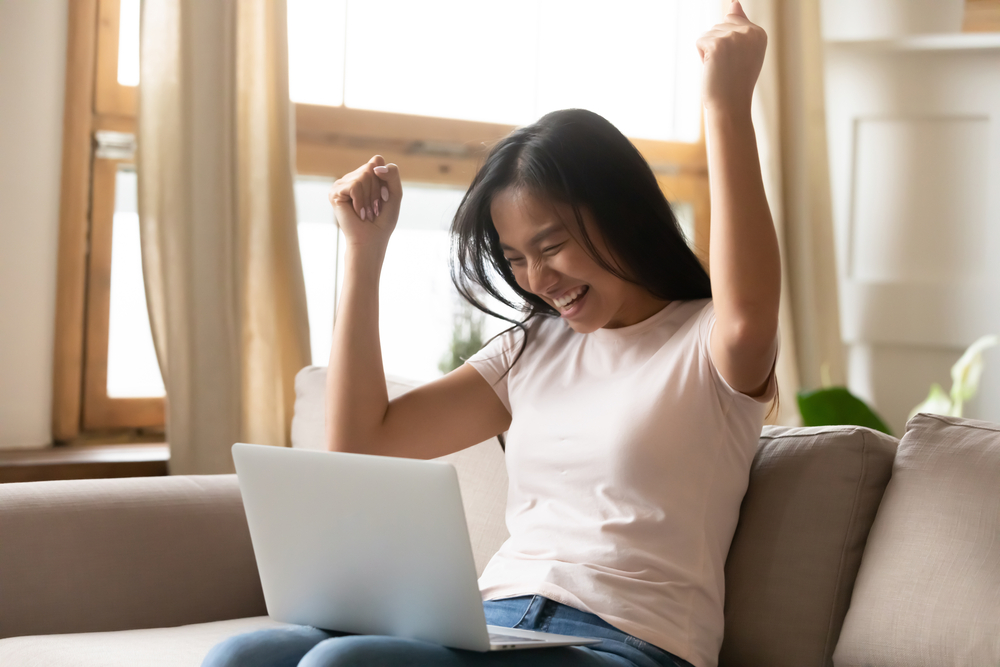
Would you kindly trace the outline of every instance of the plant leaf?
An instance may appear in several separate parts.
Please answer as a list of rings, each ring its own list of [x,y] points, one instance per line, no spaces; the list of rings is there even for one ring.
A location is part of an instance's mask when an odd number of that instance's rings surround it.
[[[1000,338],[996,335],[987,335],[980,338],[971,345],[954,365],[951,370],[952,381],[951,398],[953,405],[960,407],[963,402],[972,399],[978,391],[983,367],[982,352],[1000,343]]]
[[[796,395],[804,426],[843,425],[855,425],[871,428],[892,435],[884,421],[866,404],[843,387],[830,387],[809,392],[801,391]]]
[[[907,417],[907,421],[913,418],[916,414],[921,413],[935,414],[951,416],[953,407],[952,402],[949,396],[938,383],[932,383],[928,398],[916,406]]]

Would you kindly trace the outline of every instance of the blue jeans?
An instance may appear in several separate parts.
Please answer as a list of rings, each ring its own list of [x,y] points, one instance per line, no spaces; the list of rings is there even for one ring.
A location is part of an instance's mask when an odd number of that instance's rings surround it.
[[[422,641],[397,637],[338,633],[304,626],[258,631],[232,637],[213,647],[201,667],[321,667],[345,666],[384,667],[421,667],[430,665],[448,667],[479,667],[516,665],[526,667],[692,667],[688,662],[617,629],[596,616],[536,595],[483,602],[487,624],[602,639],[601,643],[585,647],[556,647],[482,653],[446,647]]]

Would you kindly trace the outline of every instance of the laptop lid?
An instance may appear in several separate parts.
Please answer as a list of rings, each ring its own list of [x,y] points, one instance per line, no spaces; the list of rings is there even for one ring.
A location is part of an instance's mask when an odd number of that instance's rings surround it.
[[[280,621],[354,633],[402,636],[483,652],[491,647],[455,468],[444,462],[300,450],[237,443],[233,447],[233,455],[269,616]]]

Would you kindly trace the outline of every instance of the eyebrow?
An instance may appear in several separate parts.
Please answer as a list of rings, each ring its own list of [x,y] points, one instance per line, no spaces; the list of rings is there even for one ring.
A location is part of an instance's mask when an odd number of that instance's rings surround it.
[[[565,228],[562,224],[552,224],[542,230],[529,240],[528,246],[533,246],[535,245],[545,238]],[[512,251],[517,252],[517,250],[501,242],[500,247],[505,251]]]

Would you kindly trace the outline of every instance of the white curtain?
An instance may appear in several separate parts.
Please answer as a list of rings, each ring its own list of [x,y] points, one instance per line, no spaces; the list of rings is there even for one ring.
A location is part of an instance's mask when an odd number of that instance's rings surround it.
[[[749,19],[764,28],[768,35],[768,50],[754,97],[753,112],[765,188],[776,226],[783,259],[782,302],[780,316],[782,351],[777,369],[781,399],[776,421],[783,424],[798,424],[799,418],[795,397],[797,390],[820,388],[824,375],[834,384],[845,384],[843,345],[841,341],[833,227],[826,138],[823,79],[823,55],[819,0],[742,0]]]
[[[308,326],[293,195],[294,135],[292,110],[288,96],[286,11],[284,0],[143,0],[138,127],[139,210],[145,282],[155,343],[167,391],[167,437],[171,450],[170,472],[178,475],[232,472],[230,448],[235,441],[287,446],[294,398],[294,374],[309,362]]]

